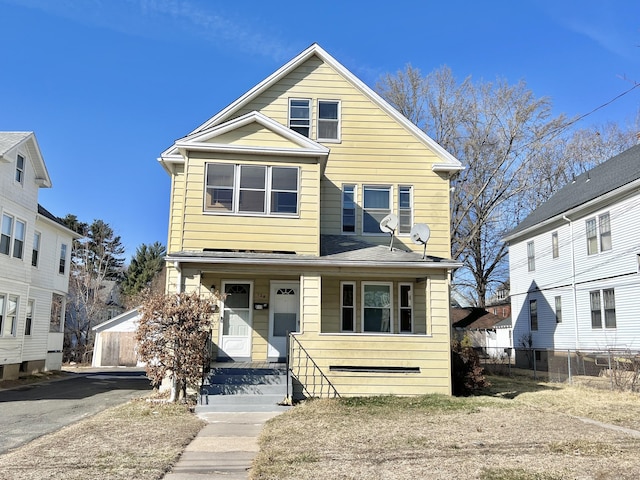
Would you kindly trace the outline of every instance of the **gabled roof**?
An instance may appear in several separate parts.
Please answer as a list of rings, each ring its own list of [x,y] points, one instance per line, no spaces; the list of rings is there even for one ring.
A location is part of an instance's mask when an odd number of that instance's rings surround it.
[[[425,133],[412,123],[381,97],[343,66],[316,43],[314,43],[301,53],[264,80],[255,86],[245,94],[194,130],[188,137],[207,130],[231,118],[235,113],[312,57],[315,56],[331,67],[348,81],[364,95],[409,131],[419,140],[431,149],[441,159],[442,163],[434,165],[434,171],[450,172],[458,171],[463,168],[459,161]],[[172,155],[175,151],[175,145],[163,152],[162,157]]]
[[[36,181],[39,187],[45,187],[50,188],[52,185],[47,169],[34,133],[32,132],[0,132],[0,161],[13,161],[14,159],[10,154],[16,149],[22,147],[29,153],[36,175]]]
[[[77,239],[83,236],[74,231],[68,228],[60,218],[54,215],[42,206],[43,205],[38,204],[38,214],[40,218],[45,219],[55,224],[55,226],[61,229],[66,231],[71,237]]]
[[[132,309],[112,318],[93,327],[92,328],[93,331],[100,332],[130,320],[137,320],[140,313],[139,311],[140,307],[136,307]]]
[[[634,190],[640,188],[640,145],[636,145],[580,175],[573,181],[562,188],[549,199],[537,208],[516,227],[505,235],[504,240],[509,241],[535,230],[539,227],[559,219],[564,215],[568,217],[572,214],[577,213],[599,200],[604,200],[618,193]]]
[[[451,326],[456,329],[475,330],[483,330],[496,328],[500,324],[500,326],[506,326],[507,322],[503,319],[489,312],[482,308],[476,307],[471,307],[467,308],[450,308],[450,316]]]

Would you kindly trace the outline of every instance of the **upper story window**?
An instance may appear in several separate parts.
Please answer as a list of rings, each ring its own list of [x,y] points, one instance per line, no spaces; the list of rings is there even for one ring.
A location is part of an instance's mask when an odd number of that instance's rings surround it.
[[[391,213],[391,186],[367,186],[366,184],[363,188],[363,233],[374,233],[381,234],[379,223],[387,214]]]
[[[611,250],[612,246],[611,235],[610,217],[608,212],[600,215],[586,220],[587,253],[590,255],[605,251]]]
[[[562,297],[560,296],[556,296],[554,297],[555,305],[555,313],[556,323],[561,323],[562,321]]]
[[[39,232],[34,232],[34,235],[32,251],[32,261],[31,259],[32,266],[37,267],[39,262],[39,257],[41,237],[41,233]]]
[[[558,258],[559,256],[559,245],[558,232],[553,232],[552,235],[552,257],[554,258]]]
[[[412,207],[413,203],[412,198],[412,186],[399,186],[398,191],[398,233],[410,233],[413,223],[413,214]]]
[[[343,185],[342,190],[342,233],[355,233],[356,207],[356,201],[355,197],[356,193],[356,185]]]
[[[338,101],[330,100],[318,100],[318,124],[317,140],[320,141],[324,140],[335,141],[340,141],[340,104]]]
[[[23,255],[26,227],[25,223],[7,214],[3,214],[0,232],[0,254],[10,255],[16,258],[22,259]]]
[[[66,244],[61,244],[59,263],[59,274],[65,274],[66,268],[67,246]]]
[[[22,155],[18,154],[17,156],[16,163],[16,169],[15,178],[16,182],[17,182],[22,184],[24,181],[24,177],[25,159]]]
[[[534,299],[529,301],[530,324],[530,330],[533,331],[537,331],[538,329],[538,321],[537,304],[537,300]]]
[[[310,137],[311,121],[311,99],[289,99],[289,128],[307,137]]]
[[[299,181],[299,169],[295,167],[284,167],[257,165],[242,165],[210,163],[206,168],[205,205],[205,211],[217,213],[232,213],[266,215],[296,215],[298,211]]]
[[[528,267],[528,271],[535,271],[535,248],[534,243],[535,242],[531,241],[527,243],[527,251]]]

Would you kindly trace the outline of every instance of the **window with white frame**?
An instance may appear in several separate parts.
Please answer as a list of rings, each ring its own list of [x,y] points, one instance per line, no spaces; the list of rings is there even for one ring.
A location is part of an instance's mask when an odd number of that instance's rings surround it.
[[[63,331],[64,321],[64,296],[54,293],[52,295],[51,312],[50,323],[50,327],[49,331],[57,333]]]
[[[67,245],[65,244],[61,244],[59,262],[59,274],[63,274],[64,275],[66,270],[67,254]]]
[[[24,252],[25,235],[26,229],[26,224],[21,221],[16,219],[15,223],[15,227],[13,243],[13,251],[12,256],[15,258],[22,259]]]
[[[35,302],[33,299],[29,299],[27,305],[25,321],[25,336],[30,336],[32,333],[33,322],[34,308]]]
[[[376,234],[382,234],[379,223],[382,219],[391,212],[391,186],[382,186],[364,185],[363,190],[363,233]]]
[[[554,300],[555,304],[555,313],[556,323],[561,323],[562,321],[562,297],[560,296],[555,296]]]
[[[39,259],[40,246],[41,240],[41,233],[36,231],[35,233],[34,231],[34,236],[32,250],[32,257],[31,262],[32,266],[37,267],[38,267]]]
[[[398,331],[401,333],[413,333],[413,286],[409,283],[401,283],[399,286],[399,296],[398,294],[399,310]]]
[[[17,156],[16,163],[16,167],[15,178],[16,182],[23,184],[24,180],[25,159],[22,155],[18,154]]]
[[[529,301],[530,326],[530,330],[533,331],[537,331],[538,329],[538,321],[537,300],[535,299]]]
[[[558,258],[559,256],[559,244],[558,233],[557,231],[552,233],[552,257],[554,258]]]
[[[355,291],[356,287],[355,282],[341,282],[341,328],[340,326],[342,332],[355,332]]]
[[[243,165],[211,163],[206,165],[205,211],[215,213],[227,213],[265,215],[296,215],[298,211],[299,185],[299,167],[268,166],[262,165]]]
[[[602,328],[602,319],[601,302],[601,298],[600,291],[589,291],[590,299],[591,321],[593,329],[598,329]]]
[[[6,297],[4,294],[0,294],[0,337],[3,336],[5,322],[4,321],[5,315]]]
[[[25,223],[7,214],[3,214],[1,227],[0,228],[0,254],[10,255],[16,258],[22,259],[23,255],[26,227]]]
[[[602,291],[604,307],[605,328],[616,328],[616,319],[615,302],[615,298],[614,289],[606,289]]]
[[[7,255],[9,255],[11,251],[11,246],[13,231],[13,224],[14,218],[8,215],[3,214],[1,227],[0,234],[0,253]]]
[[[17,324],[18,316],[17,318],[18,309],[19,297],[14,295],[9,295],[8,297],[6,317],[7,321],[6,322],[9,327],[10,325],[10,332],[9,330],[11,336],[16,336],[17,330]]]
[[[392,328],[393,320],[392,315],[393,311],[392,290],[392,283],[370,282],[371,283],[362,282],[362,332],[388,333],[392,333]]]
[[[311,100],[307,99],[289,99],[289,128],[306,137],[310,137],[311,121]]]
[[[398,186],[398,233],[410,233],[413,223],[413,215],[412,206],[413,202],[412,195],[412,186]]]
[[[531,241],[527,243],[527,251],[528,267],[528,271],[535,271],[535,248],[534,243],[535,242]]]
[[[318,122],[317,126],[318,130],[317,135],[317,140],[320,141],[326,140],[331,141],[340,141],[340,102],[333,100],[318,100]]]
[[[343,185],[342,190],[342,233],[355,233],[356,208],[356,185]]]
[[[610,217],[609,212],[605,212],[597,217],[588,218],[585,223],[586,227],[587,249],[588,255],[596,254],[600,251],[601,252],[611,250],[612,244]]]

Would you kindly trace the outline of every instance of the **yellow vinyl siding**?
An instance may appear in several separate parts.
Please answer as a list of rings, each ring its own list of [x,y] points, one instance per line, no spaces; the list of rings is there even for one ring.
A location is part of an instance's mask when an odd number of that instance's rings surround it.
[[[219,136],[212,138],[211,143],[230,145],[236,145],[260,147],[271,147],[300,149],[299,145],[289,140],[279,136],[274,135],[272,131],[264,127],[257,123],[252,123]]]

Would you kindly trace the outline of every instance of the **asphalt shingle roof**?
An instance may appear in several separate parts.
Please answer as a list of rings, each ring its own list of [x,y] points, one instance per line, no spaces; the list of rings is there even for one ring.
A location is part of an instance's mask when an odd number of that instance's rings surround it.
[[[22,141],[29,136],[33,132],[6,132],[2,131],[4,132],[0,132],[0,156],[2,156]]]
[[[537,208],[516,227],[505,235],[507,239],[533,226],[557,216],[628,184],[640,178],[640,145],[636,145],[604,162],[579,176],[572,182],[563,187],[548,200]]]

